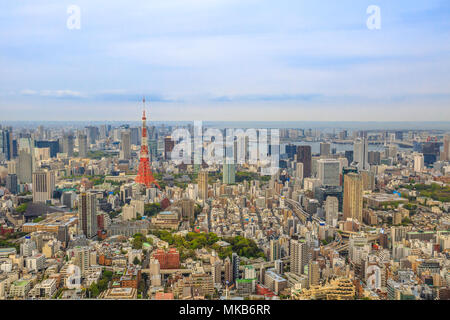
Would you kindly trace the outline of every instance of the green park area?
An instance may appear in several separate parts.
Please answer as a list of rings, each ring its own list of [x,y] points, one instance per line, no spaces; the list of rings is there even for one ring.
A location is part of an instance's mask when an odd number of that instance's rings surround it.
[[[423,184],[405,185],[401,187],[403,187],[409,190],[413,190],[418,192],[418,194],[422,197],[427,197],[437,201],[446,202],[450,202],[450,186],[440,186],[439,184],[433,183],[429,185]]]
[[[155,235],[162,240],[167,242],[171,245],[175,246],[179,251],[181,260],[183,260],[189,257],[194,259],[195,255],[194,250],[203,248],[210,249],[214,249],[222,260],[227,257],[231,257],[232,253],[236,253],[240,256],[248,258],[266,257],[263,252],[253,240],[239,236],[221,239],[214,233],[198,233],[190,232],[185,236],[175,235],[165,230],[157,230],[152,232]],[[229,245],[225,246],[218,244],[220,240],[227,242]]]

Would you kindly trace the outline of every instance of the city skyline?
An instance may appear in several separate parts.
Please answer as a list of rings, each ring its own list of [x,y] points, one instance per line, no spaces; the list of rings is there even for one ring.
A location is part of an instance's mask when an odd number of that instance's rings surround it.
[[[182,121],[198,119],[216,121],[244,120],[269,121],[441,121],[450,118],[449,43],[449,4],[445,1],[415,1],[339,2],[325,1],[318,3],[281,1],[275,4],[267,1],[192,1],[161,2],[134,1],[124,4],[77,1],[81,19],[80,29],[70,30],[67,26],[69,1],[53,2],[6,3],[0,15],[0,68],[4,75],[0,81],[0,108],[3,121],[41,120],[134,120],[141,110],[140,97],[145,94],[150,102],[150,119],[159,121],[168,119]],[[368,18],[367,7],[373,4],[381,8],[381,30],[369,30],[366,24]]]

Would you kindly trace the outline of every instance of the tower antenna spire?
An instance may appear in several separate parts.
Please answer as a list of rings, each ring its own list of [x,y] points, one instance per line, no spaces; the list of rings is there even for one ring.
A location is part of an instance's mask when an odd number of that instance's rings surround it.
[[[152,185],[156,185],[159,189],[160,187],[153,175],[151,169],[148,144],[148,138],[146,122],[145,107],[145,95],[142,99],[143,103],[142,130],[141,145],[139,166],[138,169],[138,173],[135,180],[136,183],[144,185],[149,189]]]

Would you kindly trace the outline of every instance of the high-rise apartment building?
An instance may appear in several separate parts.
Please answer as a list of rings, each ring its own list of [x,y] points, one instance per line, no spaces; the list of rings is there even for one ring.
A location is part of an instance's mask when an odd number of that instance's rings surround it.
[[[337,225],[339,208],[339,202],[337,197],[332,196],[328,196],[325,201],[325,209],[326,223],[331,226],[335,227]]]
[[[304,274],[305,270],[305,266],[307,266],[309,262],[309,246],[304,238],[299,239],[293,238],[290,241],[290,271],[298,275]]]
[[[87,238],[91,238],[95,236],[97,231],[97,220],[96,216],[97,208],[97,201],[96,194],[88,192],[83,192],[79,194],[78,213],[78,223],[79,229]]]
[[[415,154],[413,159],[414,163],[414,171],[419,173],[423,171],[424,169],[424,158],[423,154]]]
[[[354,173],[349,173],[344,176],[344,200],[343,209],[344,219],[350,218],[355,219],[362,223],[363,196],[362,178],[361,175]]]
[[[208,172],[206,171],[200,171],[198,174],[198,184],[199,194],[199,198],[204,201],[208,198]]]

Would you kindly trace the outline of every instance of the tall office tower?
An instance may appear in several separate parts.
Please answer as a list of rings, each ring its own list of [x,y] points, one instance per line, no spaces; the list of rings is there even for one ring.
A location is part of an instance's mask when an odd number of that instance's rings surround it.
[[[235,283],[238,278],[239,280],[239,275],[240,259],[239,255],[235,253],[233,253],[232,256],[232,282]]]
[[[157,143],[157,139],[153,138],[149,138],[148,140],[148,144],[149,148],[150,158],[151,160],[156,159],[158,154]]]
[[[339,207],[339,202],[337,197],[332,196],[328,196],[326,199],[325,204],[325,208],[326,222],[329,226],[333,226],[333,227],[337,226]]]
[[[88,149],[88,144],[87,135],[83,134],[80,133],[78,136],[79,155],[80,158],[85,158],[87,157]]]
[[[320,270],[319,263],[316,261],[312,261],[309,263],[308,270],[308,282],[310,287],[313,286],[319,285],[320,277]]]
[[[360,222],[362,222],[363,195],[362,180],[361,175],[354,173],[349,173],[344,176],[344,200],[343,209],[344,219],[351,218],[356,219]]]
[[[275,240],[274,239],[270,240],[270,249],[269,253],[270,257],[270,261],[274,261],[280,259],[281,255],[280,251],[281,249],[280,243],[279,240]]]
[[[369,151],[368,154],[368,159],[369,165],[380,165],[381,163],[381,153],[378,151]]]
[[[304,178],[312,177],[311,176],[312,163],[311,152],[311,146],[297,146],[297,162],[299,162],[303,163],[303,174]]]
[[[123,130],[121,133],[120,156],[121,159],[127,160],[131,159],[131,137],[130,132],[127,128],[127,130]]]
[[[79,229],[87,238],[91,238],[96,235],[97,227],[97,220],[96,216],[97,208],[97,203],[96,194],[88,192],[83,192],[79,194],[78,211],[78,223]]]
[[[88,126],[86,127],[87,137],[89,145],[94,144],[95,144],[99,137],[99,131],[98,127],[94,126]]]
[[[11,151],[12,150],[11,145],[11,140],[12,142],[11,136],[9,131],[4,129],[0,129],[0,160],[4,160],[8,161],[11,160],[12,156]]]
[[[299,239],[293,238],[290,241],[290,271],[298,275],[304,274],[305,268],[309,262],[309,246],[304,238]]]
[[[33,159],[32,154],[25,149],[19,151],[18,170],[18,179],[20,183],[31,183],[32,181]]]
[[[440,149],[440,144],[436,142],[427,142],[422,145],[422,152],[424,156],[424,163],[426,166],[430,166],[439,159]]]
[[[413,157],[414,165],[414,171],[419,173],[423,171],[424,169],[424,158],[423,154],[414,154],[414,159]]]
[[[6,178],[6,188],[13,194],[17,194],[18,192],[18,188],[17,175],[15,174],[8,174]]]
[[[321,159],[317,161],[318,167],[318,177],[320,181],[322,186],[340,186],[340,163],[338,160],[330,159]]]
[[[355,140],[354,144],[354,148],[353,161],[357,163],[357,166],[359,170],[367,170],[369,169],[368,156],[368,144],[367,139],[363,138],[360,138]]]
[[[329,156],[331,153],[331,144],[326,142],[321,142],[320,145],[320,156]]]
[[[171,136],[166,136],[164,139],[164,159],[166,160],[170,160],[171,158],[171,153],[174,147],[174,141],[173,141]]]
[[[144,107],[142,119],[142,127],[141,131],[142,133],[141,142],[140,159],[138,171],[138,174],[135,180],[136,183],[142,184],[149,188],[153,185],[159,186],[156,181],[156,180],[153,176],[151,169],[149,156],[148,143],[147,129],[146,125],[145,104],[145,99],[144,97],[143,102]]]
[[[198,174],[198,183],[199,197],[200,199],[205,201],[208,197],[208,172],[206,171],[200,171]]]
[[[99,131],[99,138],[102,140],[106,139],[108,135],[107,126],[105,125],[101,125]]]
[[[450,161],[450,135],[446,135],[444,138],[444,145],[443,154],[443,158],[442,160],[446,161]]]
[[[233,163],[226,163],[224,164],[223,165],[223,184],[234,184],[235,182],[235,164]]]
[[[52,199],[55,188],[55,176],[53,171],[39,171],[33,173],[32,178],[32,188],[33,202],[46,202]]]
[[[63,153],[66,153],[68,157],[73,157],[74,141],[74,136],[71,134],[64,134],[62,145]]]
[[[132,127],[131,129],[130,127],[131,144],[134,145],[140,145],[140,141],[139,128],[137,127]]]
[[[294,145],[289,144],[291,145],[286,145],[285,150],[285,152],[290,160],[294,160],[294,157],[297,152],[297,147],[298,146]]]

